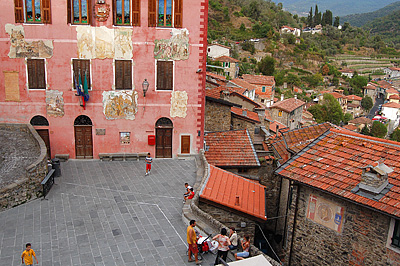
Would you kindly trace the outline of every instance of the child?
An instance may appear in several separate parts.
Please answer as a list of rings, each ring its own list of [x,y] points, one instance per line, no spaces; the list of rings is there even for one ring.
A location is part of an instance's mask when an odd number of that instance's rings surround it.
[[[36,257],[35,253],[32,248],[31,250],[31,245],[32,244],[28,243],[26,245],[26,250],[24,251],[23,252],[21,256],[23,264],[25,261],[25,265],[33,265],[33,260],[32,255],[35,259],[37,264],[38,264],[38,261]]]
[[[185,183],[186,192],[184,193],[184,197],[191,195],[190,194],[190,190],[192,187],[187,183]]]
[[[185,203],[187,199],[192,199],[193,198],[195,194],[192,187],[189,189],[189,195],[188,196],[184,196],[184,201]]]
[[[148,176],[146,175],[150,174],[151,168],[152,159],[151,156],[150,152],[149,152],[146,157],[145,159],[146,165],[146,171],[145,175]]]

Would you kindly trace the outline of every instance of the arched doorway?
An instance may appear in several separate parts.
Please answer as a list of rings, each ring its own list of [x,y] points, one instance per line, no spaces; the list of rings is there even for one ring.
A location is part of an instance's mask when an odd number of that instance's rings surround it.
[[[50,126],[48,121],[45,117],[40,115],[35,115],[30,121],[30,123],[35,129],[43,140],[46,146],[47,150],[47,155],[50,160],[51,158],[51,152],[50,143],[49,132],[48,128],[42,128]]]
[[[87,116],[84,115],[80,115],[75,119],[74,123],[75,141],[75,145],[76,159],[93,159],[93,153],[92,130],[92,123],[91,119]]]
[[[156,158],[172,158],[172,135],[173,125],[172,121],[168,118],[163,117],[159,119],[158,119],[155,126],[156,130]]]

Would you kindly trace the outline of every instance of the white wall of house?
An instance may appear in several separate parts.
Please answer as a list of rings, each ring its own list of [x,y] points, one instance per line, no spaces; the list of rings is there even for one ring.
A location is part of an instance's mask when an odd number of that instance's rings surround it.
[[[387,118],[393,121],[395,121],[399,119],[400,114],[400,110],[397,108],[386,107],[382,107],[382,115]]]
[[[208,52],[208,56],[212,58],[215,58],[223,56],[230,56],[230,49],[217,45],[209,45],[207,50]]]

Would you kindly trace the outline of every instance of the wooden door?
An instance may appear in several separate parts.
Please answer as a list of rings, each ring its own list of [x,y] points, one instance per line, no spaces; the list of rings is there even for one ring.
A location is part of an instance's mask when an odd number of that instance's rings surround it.
[[[190,136],[188,135],[184,136],[181,136],[181,154],[186,154],[190,153]]]
[[[76,126],[74,127],[75,131],[75,144],[76,158],[79,159],[92,159],[93,157],[93,153],[92,132],[92,126]]]
[[[156,158],[172,158],[172,128],[157,128],[156,131]]]
[[[51,151],[50,146],[49,133],[48,129],[36,129],[36,130],[40,136],[43,140],[45,144],[47,149],[47,153],[48,159],[51,159]]]

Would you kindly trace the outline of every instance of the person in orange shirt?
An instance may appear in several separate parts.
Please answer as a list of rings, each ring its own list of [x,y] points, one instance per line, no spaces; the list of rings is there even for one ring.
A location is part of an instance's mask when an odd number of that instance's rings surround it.
[[[32,244],[28,243],[26,245],[26,250],[24,250],[21,256],[22,260],[22,263],[25,263],[25,265],[33,265],[33,257],[35,258],[36,262],[36,264],[38,264],[38,260],[37,260],[35,252],[31,249],[31,245]]]
[[[190,224],[187,228],[187,240],[189,248],[188,253],[188,258],[189,256],[188,262],[192,262],[192,253],[193,253],[195,258],[196,264],[200,264],[202,260],[198,260],[198,256],[197,239],[196,234],[194,228],[196,225],[196,221],[191,219]]]

